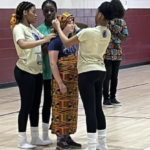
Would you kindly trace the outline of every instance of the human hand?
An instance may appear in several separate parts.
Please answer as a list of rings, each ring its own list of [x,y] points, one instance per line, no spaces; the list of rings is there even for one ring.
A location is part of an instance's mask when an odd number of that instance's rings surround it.
[[[60,85],[59,83],[59,88],[61,93],[63,94],[67,92],[67,89],[65,85],[63,84],[65,83],[61,83]]]
[[[54,33],[50,33],[49,35],[45,36],[44,40],[45,38],[45,43],[50,42],[51,39],[56,37],[56,34]]]
[[[60,21],[59,23],[58,19],[54,19],[53,21],[52,19],[52,24],[55,29],[58,30],[59,27],[60,29]]]

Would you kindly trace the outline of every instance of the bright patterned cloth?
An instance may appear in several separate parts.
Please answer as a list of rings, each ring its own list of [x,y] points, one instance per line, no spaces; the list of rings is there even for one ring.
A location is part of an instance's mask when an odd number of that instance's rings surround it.
[[[73,15],[67,12],[66,12],[61,15],[57,16],[58,21],[59,19],[61,29],[64,29],[69,22],[73,21],[74,23],[74,19]]]
[[[118,60],[122,60],[123,57],[122,52],[121,41],[118,36],[118,35],[114,33],[112,29],[114,25],[117,25],[118,28],[120,28],[120,32],[124,35],[128,36],[128,31],[127,26],[125,20],[121,19],[114,19],[114,20],[109,22],[108,24],[108,28],[110,29],[112,36],[111,35],[111,40],[104,56],[105,59],[110,60],[114,60],[112,61]]]
[[[60,92],[59,87],[56,80],[53,77],[52,82],[52,96],[53,94],[52,100],[53,98],[52,107],[52,120],[51,129],[52,133],[59,135],[67,135],[72,134],[76,132],[77,125],[78,107],[78,90],[77,77],[78,79],[77,70],[77,57],[74,55],[69,55],[71,56],[66,56],[59,58],[58,63],[59,72],[64,84],[66,85],[67,89],[67,93],[63,94]]]

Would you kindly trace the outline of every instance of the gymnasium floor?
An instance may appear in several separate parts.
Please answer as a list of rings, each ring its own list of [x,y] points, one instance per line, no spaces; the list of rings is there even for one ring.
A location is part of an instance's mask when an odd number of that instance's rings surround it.
[[[106,116],[107,126],[107,143],[110,150],[144,150],[150,146],[150,64],[145,66],[135,67],[133,68],[120,70],[119,77],[119,84],[118,88],[117,99],[123,103],[123,106],[119,107],[109,108],[103,108]],[[18,136],[17,135],[17,119],[20,101],[19,99],[18,88],[14,87],[15,88],[0,89],[0,150],[18,150],[17,145]],[[78,129],[76,134],[72,136],[74,140],[83,144],[83,148],[86,148],[87,141],[86,138],[86,133],[85,116],[81,100],[80,99],[79,106]],[[53,145],[46,147],[38,147],[34,150],[55,150],[56,137],[50,133],[50,136],[54,143]],[[28,123],[27,136],[30,142],[30,128]],[[40,127],[39,125],[40,132],[40,136],[42,135],[41,124],[41,117],[40,119]],[[42,102],[41,107],[42,109]]]

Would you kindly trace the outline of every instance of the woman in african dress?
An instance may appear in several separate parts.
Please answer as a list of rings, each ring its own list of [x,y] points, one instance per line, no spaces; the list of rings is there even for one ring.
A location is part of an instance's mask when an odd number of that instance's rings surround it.
[[[57,135],[57,149],[61,149],[60,150],[73,148],[78,149],[76,148],[81,148],[81,144],[79,144],[73,141],[70,135],[75,133],[77,128],[78,105],[78,86],[77,65],[77,59],[76,52],[77,54],[77,49],[76,45],[74,45],[70,47],[65,47],[62,42],[59,36],[56,37],[56,38],[51,41],[48,48],[49,52],[50,64],[52,71],[53,75],[52,82],[52,120],[51,129],[52,133]],[[60,22],[62,30],[67,37],[70,37],[74,31],[78,32],[81,30],[75,25],[74,24],[74,17],[70,14],[66,12],[57,17]]]

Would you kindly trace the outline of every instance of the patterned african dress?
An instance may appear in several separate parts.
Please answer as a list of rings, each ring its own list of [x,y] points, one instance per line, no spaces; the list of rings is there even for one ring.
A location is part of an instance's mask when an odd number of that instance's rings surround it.
[[[64,47],[59,37],[58,35],[55,39],[50,42],[49,47],[49,51],[59,51],[58,59],[58,63],[57,63],[60,75],[63,82],[66,86],[68,91],[64,94],[61,93],[57,82],[53,76],[52,81],[52,100],[53,98],[52,105],[52,120],[51,127],[50,127],[53,134],[62,135],[67,135],[75,133],[77,128],[78,105],[78,86],[77,81],[78,83],[77,64],[77,58],[76,54],[77,50],[76,46],[66,47]]]

